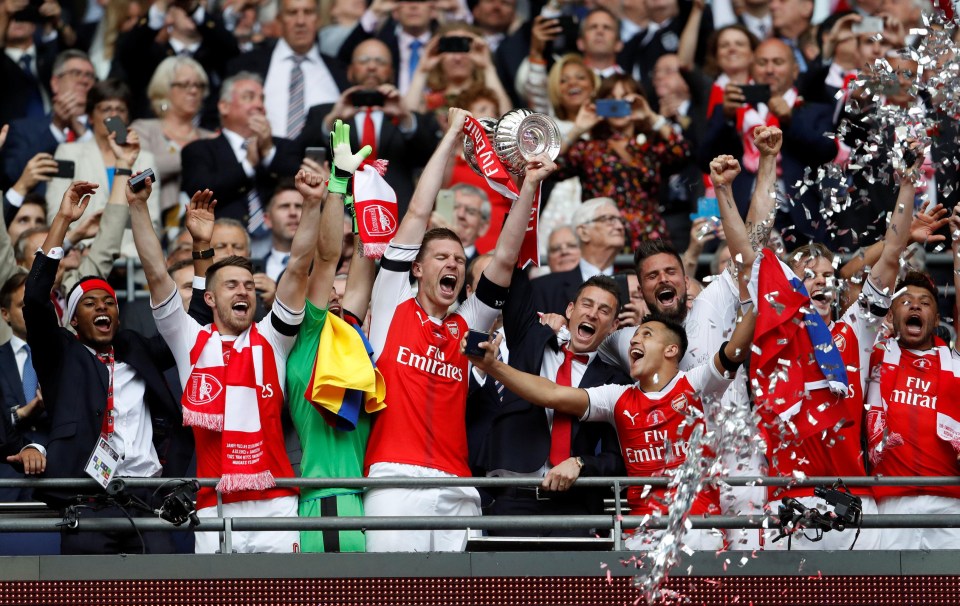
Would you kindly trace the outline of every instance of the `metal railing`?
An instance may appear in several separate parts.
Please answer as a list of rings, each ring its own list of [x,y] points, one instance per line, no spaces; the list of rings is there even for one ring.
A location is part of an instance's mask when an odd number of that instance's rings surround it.
[[[666,518],[627,515],[621,492],[627,486],[667,487],[669,477],[592,477],[578,479],[574,484],[579,487],[606,487],[612,490],[613,512],[603,515],[548,516],[413,516],[298,518],[231,517],[223,515],[218,492],[218,517],[201,518],[202,531],[221,532],[222,553],[231,553],[233,531],[278,530],[403,530],[458,529],[507,531],[522,529],[591,529],[612,531],[613,550],[622,550],[622,530],[642,527],[654,530],[666,527]],[[277,480],[277,486],[308,488],[425,488],[470,486],[480,488],[533,487],[540,483],[533,478],[285,478]],[[866,528],[960,528],[960,514],[909,514],[895,515],[863,514],[861,527]],[[24,504],[0,507],[0,533],[19,532],[56,532],[62,530],[58,517],[50,517],[49,511],[32,504],[28,505],[29,517],[3,512]],[[134,526],[141,531],[173,531],[186,529],[159,519],[141,518],[100,518],[81,520],[76,529],[80,531],[124,531]],[[839,478],[847,487],[893,486],[927,487],[960,485],[960,476],[944,477],[898,477],[853,476]],[[769,514],[732,516],[699,516],[691,518],[692,528],[741,529],[776,528]],[[785,477],[738,476],[725,478],[720,481],[729,486],[765,486],[811,487],[836,483],[837,477],[809,477],[801,480]],[[74,479],[0,479],[0,487],[22,487],[56,489],[76,489],[81,494],[93,494],[102,492],[94,480]],[[157,488],[190,479],[152,478],[122,478],[130,488]],[[215,487],[218,479],[202,479],[198,481],[202,487]]]

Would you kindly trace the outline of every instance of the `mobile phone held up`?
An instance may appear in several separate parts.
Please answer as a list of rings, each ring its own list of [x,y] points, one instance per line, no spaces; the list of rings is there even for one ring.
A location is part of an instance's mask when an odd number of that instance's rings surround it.
[[[382,92],[375,90],[361,90],[353,92],[350,96],[351,102],[354,107],[382,107],[385,103],[385,96]]]
[[[52,176],[59,178],[73,179],[75,175],[75,162],[70,160],[62,160],[56,159],[57,167],[57,172]]]
[[[463,36],[445,36],[440,38],[438,45],[438,53],[466,53],[470,52],[472,41],[471,37]]]
[[[743,85],[739,87],[744,97],[744,103],[753,106],[754,108],[758,107],[761,103],[765,104],[769,102],[771,97],[770,85]]]
[[[630,116],[632,109],[628,101],[620,99],[598,99],[595,103],[596,113],[598,117],[607,118],[621,118]]]
[[[126,145],[127,133],[127,127],[123,120],[116,116],[112,116],[105,119],[104,123],[108,131],[116,134],[116,143],[119,145]]]
[[[322,166],[327,162],[328,158],[327,147],[306,147],[304,156]]]
[[[128,185],[133,193],[137,193],[146,188],[146,179],[149,178],[153,183],[156,180],[152,169],[148,168],[138,175],[134,176],[129,180]]]
[[[485,354],[485,350],[480,348],[480,344],[490,340],[490,335],[485,332],[473,330],[468,331],[466,346],[464,351],[466,355],[480,357],[482,358]]]

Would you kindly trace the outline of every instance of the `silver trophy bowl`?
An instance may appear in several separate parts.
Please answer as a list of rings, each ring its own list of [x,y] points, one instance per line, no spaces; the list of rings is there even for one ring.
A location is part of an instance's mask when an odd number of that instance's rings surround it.
[[[554,120],[545,114],[534,113],[526,109],[518,109],[507,113],[499,120],[484,118],[478,120],[485,130],[494,152],[509,172],[519,176],[524,174],[527,162],[538,154],[546,153],[553,161],[559,154],[561,143],[561,134]],[[464,157],[474,171],[483,176],[483,172],[476,156],[472,139],[465,135],[464,144]]]
[[[559,155],[562,140],[559,128],[551,117],[525,109],[516,109],[507,113],[498,121],[493,142],[494,149],[507,170],[516,175],[523,175],[527,162],[537,155],[546,154],[553,160]]]

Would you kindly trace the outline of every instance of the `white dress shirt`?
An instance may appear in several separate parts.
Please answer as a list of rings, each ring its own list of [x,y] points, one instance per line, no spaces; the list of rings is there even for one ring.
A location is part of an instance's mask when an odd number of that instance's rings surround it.
[[[397,75],[398,89],[401,95],[405,95],[409,89],[412,79],[410,71],[411,50],[410,46],[415,39],[420,41],[422,45],[420,48],[420,59],[424,59],[426,52],[426,45],[432,37],[429,31],[419,36],[415,37],[399,28],[399,25],[397,31],[397,36],[399,52],[399,72]]]
[[[579,265],[583,281],[585,281],[595,276],[599,275],[614,276],[614,269],[612,265],[604,269],[602,269],[593,265],[581,258]]]
[[[22,381],[23,373],[27,358],[27,354],[26,347],[27,343],[15,335],[12,335],[9,342],[14,354],[19,375]]]
[[[277,282],[279,279],[280,275],[286,267],[285,258],[289,261],[290,251],[280,251],[275,248],[271,248],[271,252],[267,255],[265,265],[265,272],[269,278]]]
[[[121,361],[115,361],[113,382],[114,404],[114,432],[110,435],[109,444],[121,455],[121,461],[116,471],[116,476],[141,477],[151,477],[160,476],[162,469],[153,442],[153,429],[150,413],[144,402],[145,384],[134,368]],[[93,356],[97,354],[91,348],[87,347]]]
[[[286,137],[289,102],[290,73],[293,67],[294,52],[282,37],[278,41],[271,58],[264,86],[266,115],[270,123],[273,136]],[[305,109],[324,103],[334,103],[340,98],[340,91],[333,77],[319,53],[315,43],[306,55],[306,60],[300,65],[304,75],[304,103]]]
[[[229,142],[237,160],[241,165],[246,175],[251,178],[255,176],[255,167],[250,164],[247,157],[247,152],[244,146],[246,140],[242,136],[235,132],[223,127],[222,133]],[[272,161],[276,153],[276,147],[274,146],[265,158],[261,158],[261,165],[268,166]]]

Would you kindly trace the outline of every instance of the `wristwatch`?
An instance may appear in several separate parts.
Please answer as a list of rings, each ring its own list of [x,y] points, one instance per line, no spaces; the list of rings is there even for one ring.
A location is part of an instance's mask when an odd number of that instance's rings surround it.
[[[209,259],[214,257],[214,248],[211,248],[200,251],[192,251],[192,258],[195,260]]]
[[[583,458],[579,456],[577,456],[576,458],[575,456],[575,461],[580,469],[582,469],[583,468],[585,464]]]

